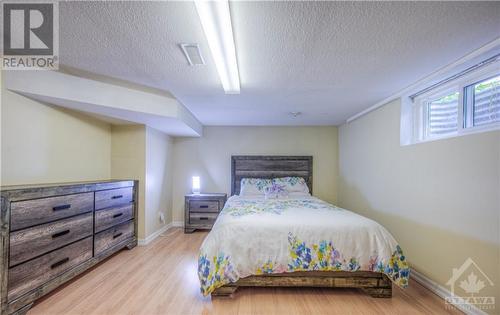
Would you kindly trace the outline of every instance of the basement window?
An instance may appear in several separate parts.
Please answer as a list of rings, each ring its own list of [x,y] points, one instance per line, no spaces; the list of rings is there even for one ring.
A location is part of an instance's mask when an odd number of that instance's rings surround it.
[[[491,124],[500,123],[500,75],[496,76],[468,86],[464,88],[464,96],[465,106],[468,107],[465,111],[465,128],[480,126],[486,126]]]
[[[451,80],[444,79],[445,84],[439,84],[432,88],[428,88],[411,96],[402,99],[401,141],[402,145],[435,140],[480,132],[495,130],[500,130],[500,61],[496,61],[479,69],[471,71],[464,75],[456,76]]]
[[[453,90],[444,94],[425,101],[424,107],[425,105],[426,117],[425,121],[426,127],[426,137],[432,137],[453,134],[457,132],[458,128],[458,104],[459,92]]]

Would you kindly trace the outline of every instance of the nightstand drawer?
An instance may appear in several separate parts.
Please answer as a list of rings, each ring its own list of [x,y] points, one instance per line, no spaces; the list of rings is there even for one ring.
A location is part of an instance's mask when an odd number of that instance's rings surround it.
[[[198,229],[211,229],[224,205],[227,197],[227,195],[222,193],[201,193],[199,194],[190,194],[185,196],[185,222],[184,229],[185,233],[191,233]]]
[[[189,208],[190,212],[219,212],[219,202],[215,200],[209,200],[203,201],[191,200],[193,201],[189,201]]]
[[[189,221],[191,221],[188,223],[195,225],[212,225],[215,221],[218,215],[218,213],[208,213],[196,212],[194,213],[190,213]]]

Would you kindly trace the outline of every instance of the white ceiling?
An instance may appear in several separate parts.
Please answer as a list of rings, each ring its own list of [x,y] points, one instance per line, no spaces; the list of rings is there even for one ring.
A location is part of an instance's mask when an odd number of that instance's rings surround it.
[[[241,81],[241,95],[225,95],[216,72],[193,2],[60,2],[60,64],[172,92],[204,125],[319,125],[340,124],[353,115],[500,36],[500,2],[250,2],[239,1],[230,3]],[[178,43],[199,43],[207,64],[203,66],[189,67],[182,53]],[[290,111],[299,111],[304,114],[294,119]]]

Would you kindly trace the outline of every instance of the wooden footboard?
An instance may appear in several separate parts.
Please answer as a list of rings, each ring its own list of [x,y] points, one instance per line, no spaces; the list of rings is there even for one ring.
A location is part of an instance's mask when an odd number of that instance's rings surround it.
[[[319,287],[342,288],[358,288],[373,297],[380,298],[388,298],[392,297],[392,284],[389,278],[385,274],[366,271],[349,272],[337,271],[310,271],[306,272],[299,272],[261,275],[257,275],[239,279],[237,282],[225,285],[212,292],[212,296],[230,296],[240,287]]]

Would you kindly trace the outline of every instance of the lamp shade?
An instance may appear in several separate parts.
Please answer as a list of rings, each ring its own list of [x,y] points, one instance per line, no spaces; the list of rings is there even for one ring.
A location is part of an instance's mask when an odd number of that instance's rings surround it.
[[[198,176],[193,176],[192,179],[192,192],[195,194],[199,194],[200,192],[200,177]]]

